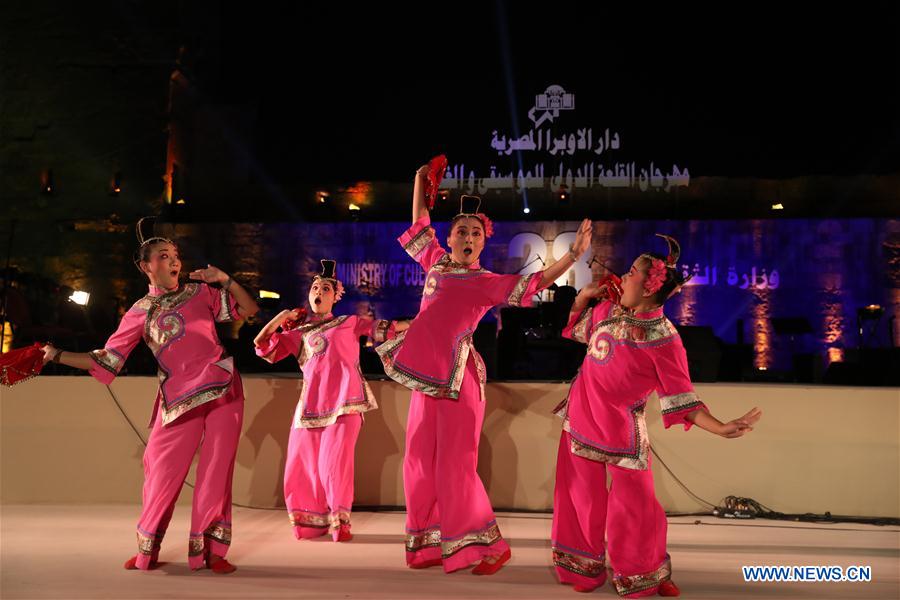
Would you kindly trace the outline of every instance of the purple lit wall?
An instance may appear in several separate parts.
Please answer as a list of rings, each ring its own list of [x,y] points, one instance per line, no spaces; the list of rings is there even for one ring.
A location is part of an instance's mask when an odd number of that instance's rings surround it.
[[[682,267],[695,274],[694,282],[667,304],[666,314],[679,325],[710,326],[723,341],[735,344],[740,334],[753,348],[756,368],[790,368],[791,354],[811,351],[830,360],[841,360],[845,351],[862,343],[857,328],[857,309],[874,303],[887,309],[869,343],[883,345],[898,344],[896,324],[888,321],[900,311],[900,221],[879,219],[786,219],[746,221],[666,221],[596,222],[592,250],[600,261],[621,274],[643,250],[666,251],[665,243],[653,233],[667,233],[682,242]],[[204,235],[194,230],[183,232],[199,252],[198,237],[202,237],[211,253],[220,254],[222,239],[233,239],[228,250],[233,270],[258,273],[258,287],[280,292],[283,306],[304,304],[310,276],[318,269],[318,258],[334,258],[348,293],[336,312],[355,312],[361,303],[368,303],[380,317],[412,316],[417,312],[424,277],[417,265],[403,252],[396,240],[408,225],[404,222],[374,223],[218,225],[217,235]],[[529,272],[541,268],[539,258],[548,263],[565,252],[574,238],[575,222],[496,222],[495,234],[486,247],[482,262],[487,269],[504,273]],[[812,334],[778,335],[771,320],[780,318],[805,318],[812,329]],[[584,261],[558,281],[581,287],[593,276]],[[446,239],[446,223],[437,223],[438,238]],[[595,264],[593,277],[604,271]]]

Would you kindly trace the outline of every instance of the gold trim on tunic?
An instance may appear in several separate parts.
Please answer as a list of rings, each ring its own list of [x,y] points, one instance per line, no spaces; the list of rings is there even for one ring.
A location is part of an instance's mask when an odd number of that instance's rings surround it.
[[[300,399],[300,404],[295,413],[293,428],[315,428],[324,427],[334,424],[340,416],[351,414],[360,414],[379,408],[374,393],[363,375],[358,364],[357,371],[362,386],[364,402],[351,402],[356,399],[348,399],[351,403],[340,406],[330,413],[322,415],[310,416],[304,416],[303,411],[306,401],[308,389],[304,381]]]
[[[537,274],[529,274],[521,276],[507,299],[507,304],[514,307],[521,307],[525,293],[529,284],[530,279]]]
[[[89,351],[90,358],[100,367],[114,375],[118,375],[123,363],[122,357],[112,351],[104,349],[98,350]]]
[[[663,415],[701,406],[703,404],[698,395],[694,391],[667,396],[661,396],[659,399]]]
[[[382,319],[375,322],[373,330],[373,341],[376,343],[382,343],[386,341],[391,325],[391,321]]]
[[[207,389],[197,393],[180,402],[173,409],[167,409],[165,401],[160,401],[160,407],[162,411],[162,421],[164,426],[174,421],[187,412],[203,404],[219,399],[227,393],[233,382],[229,381],[227,384]],[[161,384],[164,379],[164,373],[160,371],[160,376]]]
[[[309,323],[302,325],[298,328],[301,336],[301,342],[297,357],[298,363],[302,368],[309,359],[324,352],[328,345],[323,333],[331,329],[337,327],[344,323],[350,317],[347,315],[343,315],[321,322]]]
[[[664,315],[650,319],[643,319],[635,317],[627,310],[618,305],[612,307],[610,314],[607,318],[594,325],[591,335],[591,339],[602,333],[608,334],[615,340],[633,343],[638,345],[649,344],[656,344],[678,336],[676,328]]]
[[[650,447],[644,411],[645,404],[641,404],[632,410],[634,439],[635,441],[634,452],[616,452],[596,447],[584,441],[575,438],[579,434],[572,431],[570,422],[567,417],[562,428],[570,434],[570,451],[575,455],[597,462],[602,462],[634,470],[645,470],[649,468],[649,451]]]
[[[231,322],[237,320],[239,316],[236,313],[232,312],[230,300],[230,293],[224,288],[219,288],[220,300],[220,309],[215,321],[222,323]]]
[[[589,325],[593,308],[588,307],[583,309],[576,322],[573,326],[571,336],[573,340],[587,344],[590,336]]]
[[[425,226],[407,242],[403,245],[403,249],[415,260],[431,243],[435,238],[435,231],[433,227],[429,226]]]
[[[454,350],[455,356],[447,382],[436,382],[424,379],[397,366],[395,358],[406,336],[407,330],[400,333],[394,338],[376,347],[376,352],[380,357],[384,366],[385,372],[391,379],[410,389],[435,397],[457,399],[465,372],[465,368],[470,352],[477,354],[472,341],[472,333],[468,332],[460,338]],[[486,380],[486,371],[480,358],[476,362],[476,367],[482,388]]]

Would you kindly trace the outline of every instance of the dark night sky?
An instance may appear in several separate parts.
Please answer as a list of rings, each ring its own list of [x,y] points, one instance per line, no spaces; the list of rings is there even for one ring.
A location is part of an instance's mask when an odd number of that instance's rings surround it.
[[[313,10],[300,6],[249,14],[242,9],[224,9],[213,19],[208,11],[182,15],[184,28],[212,62],[206,68],[209,92],[231,101],[244,100],[258,107],[255,150],[272,172],[309,180],[335,180],[353,172],[358,179],[405,181],[419,163],[438,151],[485,166],[498,162],[489,146],[492,129],[528,131],[527,111],[535,95],[554,82],[576,94],[577,110],[566,127],[615,126],[638,158],[690,165],[692,175],[783,177],[803,175],[889,173],[898,171],[900,115],[897,8],[890,6],[836,10],[765,9],[753,4],[724,10],[643,7],[617,10],[606,3],[532,5],[487,2],[467,7],[453,3],[427,8],[410,6],[390,12],[382,8]]]

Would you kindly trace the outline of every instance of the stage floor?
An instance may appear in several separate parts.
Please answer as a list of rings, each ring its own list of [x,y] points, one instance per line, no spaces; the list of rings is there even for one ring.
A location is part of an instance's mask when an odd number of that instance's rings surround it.
[[[208,571],[191,572],[186,565],[189,507],[178,506],[160,557],[168,563],[152,572],[125,571],[120,565],[135,551],[134,528],[138,512],[137,506],[107,505],[102,506],[8,505],[0,506],[0,596],[5,600],[24,598],[146,599],[155,598],[378,598],[541,598],[582,597],[556,583],[551,567],[549,543],[550,517],[543,514],[500,513],[497,521],[513,547],[513,560],[493,577],[477,577],[464,570],[448,576],[438,569],[411,571],[403,562],[403,512],[357,512],[353,518],[354,541],[338,544],[325,539],[297,542],[292,536],[284,512],[235,508],[235,543],[228,558],[240,568],[230,576],[217,576]],[[900,594],[900,529],[848,524],[828,525],[800,524],[771,521],[730,522],[708,517],[678,517],[669,519],[669,548],[673,563],[673,577],[685,598],[898,598]],[[866,583],[745,583],[741,565],[870,565],[872,580]],[[594,597],[616,597],[609,585],[594,592]]]

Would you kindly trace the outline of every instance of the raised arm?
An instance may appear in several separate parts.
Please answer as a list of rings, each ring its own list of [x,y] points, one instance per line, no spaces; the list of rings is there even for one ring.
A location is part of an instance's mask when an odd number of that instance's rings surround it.
[[[235,281],[225,272],[212,265],[207,265],[206,269],[198,269],[190,273],[190,279],[202,281],[207,284],[212,283],[219,283],[234,299],[237,304],[239,316],[245,318],[255,315],[259,310],[258,305],[249,293],[239,284]]]
[[[540,284],[540,288],[546,288],[571,268],[590,246],[592,233],[592,222],[588,219],[584,219],[579,227],[575,241],[567,254],[542,271],[542,278]]]
[[[420,167],[417,171],[415,176],[412,203],[412,223],[414,224],[420,219],[428,214],[428,210],[425,197],[425,192],[427,181],[427,176],[429,172],[429,167],[427,164]]]
[[[257,335],[254,340],[255,347],[261,347],[265,346],[271,337],[285,321],[290,319],[295,320],[299,319],[300,315],[294,310],[283,310],[267,323]]]

